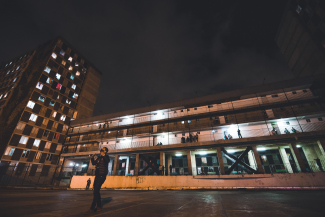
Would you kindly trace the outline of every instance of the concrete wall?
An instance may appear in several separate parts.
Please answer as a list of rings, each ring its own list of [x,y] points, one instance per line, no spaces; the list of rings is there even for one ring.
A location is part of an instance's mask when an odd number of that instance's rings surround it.
[[[318,173],[309,173],[281,174],[244,175],[202,176],[107,176],[106,182],[102,185],[102,189],[111,189],[150,190],[162,190],[173,189],[177,190],[188,189],[228,189],[247,188],[266,189],[270,188],[281,189],[302,189],[306,188],[311,189],[315,188],[320,189],[325,188],[325,173],[320,172]],[[88,178],[91,178],[93,184],[94,180],[94,176],[73,176],[70,185],[70,189],[80,190],[85,189]]]

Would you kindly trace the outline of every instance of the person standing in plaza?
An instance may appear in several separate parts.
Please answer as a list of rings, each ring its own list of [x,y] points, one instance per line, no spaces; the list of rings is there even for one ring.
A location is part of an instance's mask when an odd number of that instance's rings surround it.
[[[101,202],[100,190],[102,185],[105,181],[108,173],[108,164],[110,160],[108,154],[107,156],[108,149],[104,146],[100,151],[100,155],[95,159],[96,154],[92,155],[91,157],[91,161],[92,165],[96,166],[95,177],[94,183],[93,186],[93,201],[90,208],[85,214],[90,214],[95,212],[96,211],[101,211],[102,207]]]

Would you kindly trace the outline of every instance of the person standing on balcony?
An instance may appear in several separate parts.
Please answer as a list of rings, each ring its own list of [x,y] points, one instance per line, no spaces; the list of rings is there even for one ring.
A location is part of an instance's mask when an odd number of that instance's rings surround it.
[[[238,138],[242,138],[241,132],[239,128],[238,128],[237,132],[238,134]]]
[[[102,185],[106,179],[106,177],[108,173],[108,164],[110,160],[109,156],[107,155],[108,149],[104,146],[100,151],[100,155],[95,159],[96,154],[91,155],[91,161],[92,165],[96,166],[95,177],[94,183],[93,186],[93,195],[94,195],[92,204],[90,208],[85,214],[90,214],[95,212],[96,211],[101,211],[102,207],[101,202],[100,190]],[[96,207],[97,204],[97,209]]]

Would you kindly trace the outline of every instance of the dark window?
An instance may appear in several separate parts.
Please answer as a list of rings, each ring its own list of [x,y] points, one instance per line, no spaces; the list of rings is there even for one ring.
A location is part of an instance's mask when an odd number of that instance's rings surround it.
[[[39,165],[36,164],[32,165],[31,170],[30,168],[29,176],[35,176],[38,166]],[[29,159],[31,155],[33,156],[32,159],[34,157],[35,153],[35,152],[32,154],[30,154]]]
[[[45,112],[45,117],[50,117],[52,110],[51,109],[47,109],[46,114]]]
[[[10,141],[10,145],[13,146],[17,146],[18,145],[21,138],[21,135],[14,134],[11,139]]]
[[[12,156],[11,160],[19,160],[22,154],[23,150],[23,149],[16,148]]]
[[[306,119],[306,122],[311,122],[310,119]]]
[[[35,125],[40,126],[41,126],[42,122],[43,122],[44,118],[40,116],[39,115],[36,121]]]
[[[272,98],[278,97],[278,95],[276,94],[271,96],[273,97]]]
[[[46,75],[42,74],[40,79],[40,83],[41,82],[45,84],[48,78]]]
[[[293,91],[292,94],[297,94],[296,91]]]
[[[47,129],[51,129],[53,125],[54,121],[50,120],[48,122],[47,128],[46,126]]]
[[[31,149],[33,146],[33,144],[35,140],[34,138],[29,138],[26,145],[26,148]]]
[[[34,107],[32,111],[33,111],[33,113],[39,114],[40,110],[42,107],[42,106],[36,103],[35,103]]]
[[[305,93],[309,92],[305,89],[302,91]]]
[[[22,116],[21,119],[21,121],[28,122],[30,117],[31,113],[25,111]]]
[[[39,129],[36,137],[38,138],[42,138],[43,132],[44,134],[44,129]]]
[[[46,141],[41,140],[39,147],[39,149],[37,150],[43,151],[46,144]]]
[[[317,119],[320,121],[324,121],[323,120],[321,117]]]

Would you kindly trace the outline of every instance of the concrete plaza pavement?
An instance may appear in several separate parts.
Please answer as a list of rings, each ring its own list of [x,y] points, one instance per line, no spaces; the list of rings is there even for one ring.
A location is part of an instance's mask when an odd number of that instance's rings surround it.
[[[325,216],[325,191],[252,191],[248,190],[226,191],[199,190],[183,191],[109,191],[101,190],[103,204],[103,208],[101,212],[97,212],[88,216],[134,216],[140,217],[153,216],[157,217],[168,216],[174,217],[189,216],[209,216],[232,217],[261,216],[265,217],[270,216],[274,217],[291,216]],[[31,216],[35,217],[42,216],[83,216],[84,212],[89,209],[92,199],[92,191],[44,190],[8,189],[0,189],[0,216]]]

